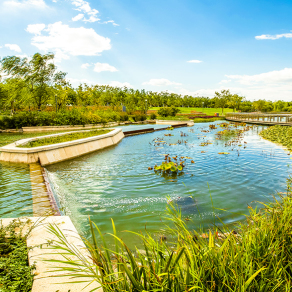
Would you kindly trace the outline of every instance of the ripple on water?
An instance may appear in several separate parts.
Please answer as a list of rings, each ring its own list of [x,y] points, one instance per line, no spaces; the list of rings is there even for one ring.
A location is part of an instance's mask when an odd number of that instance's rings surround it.
[[[257,127],[250,131],[245,133],[241,146],[226,146],[222,141],[216,140],[215,134],[220,128],[204,134],[200,130],[207,130],[209,124],[197,124],[193,127],[194,133],[188,132],[189,128],[175,129],[170,132],[175,136],[169,137],[164,137],[165,131],[130,137],[122,140],[117,147],[113,147],[69,161],[53,165],[48,167],[49,174],[56,188],[58,197],[64,210],[72,219],[78,230],[88,236],[88,215],[101,227],[103,232],[111,232],[111,218],[113,218],[118,229],[138,232],[146,227],[148,231],[157,231],[163,227],[163,218],[167,203],[167,197],[177,203],[182,209],[182,215],[191,219],[187,224],[193,228],[200,226],[208,226],[213,220],[214,211],[225,223],[231,223],[244,218],[243,214],[248,214],[247,205],[255,206],[258,200],[270,200],[272,192],[285,190],[288,173],[287,164],[291,161],[285,150],[278,146],[263,139],[259,136]],[[157,163],[161,163],[166,153],[172,156],[188,156],[195,160],[195,164],[188,163],[183,176],[171,179],[166,179],[148,170],[149,166],[153,167]],[[158,137],[163,138],[167,145],[160,147],[155,147],[149,143]],[[186,145],[180,145],[168,146],[181,139],[189,141]],[[201,142],[211,141],[212,143],[205,147],[200,146]],[[211,196],[214,207],[228,211],[214,210],[211,203]],[[218,152],[229,152],[229,155],[219,155]],[[189,136],[180,137],[181,130]],[[131,235],[124,236],[131,241]]]

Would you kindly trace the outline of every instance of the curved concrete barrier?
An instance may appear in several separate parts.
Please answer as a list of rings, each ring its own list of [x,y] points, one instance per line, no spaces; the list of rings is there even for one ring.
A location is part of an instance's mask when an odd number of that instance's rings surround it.
[[[30,148],[21,148],[16,146],[25,144],[31,141],[39,140],[39,139],[63,135],[71,133],[76,133],[76,131],[39,137],[24,139],[18,141],[0,148],[0,160],[9,162],[26,163],[34,163],[39,162],[43,166],[52,164],[96,151],[119,143],[124,137],[122,129],[113,129],[112,131],[104,135],[94,136],[86,138],[55,144]],[[79,132],[87,132],[88,130],[78,131]]]

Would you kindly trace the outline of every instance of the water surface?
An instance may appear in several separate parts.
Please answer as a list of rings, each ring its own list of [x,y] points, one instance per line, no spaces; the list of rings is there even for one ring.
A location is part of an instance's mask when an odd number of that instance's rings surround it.
[[[229,146],[223,141],[217,139],[215,133],[222,129],[218,128],[209,132],[209,123],[201,123],[189,128],[179,128],[172,131],[162,131],[124,138],[118,145],[72,160],[49,166],[48,171],[62,209],[65,214],[70,216],[77,229],[85,236],[89,236],[88,215],[100,227],[103,232],[111,232],[111,217],[119,231],[127,230],[138,232],[146,229],[150,232],[156,232],[158,237],[165,221],[164,216],[168,198],[178,203],[182,210],[183,216],[190,228],[208,227],[213,222],[214,214],[220,218],[224,223],[231,224],[238,220],[243,220],[248,212],[248,205],[256,206],[256,201],[268,202],[276,191],[284,192],[286,188],[286,180],[288,176],[290,157],[281,147],[261,138],[258,134],[263,128],[256,126],[251,130],[245,133],[241,142],[236,145]],[[161,163],[164,158],[163,154],[191,157],[196,163],[188,162],[184,170],[184,175],[176,178],[165,178],[147,169]],[[128,233],[119,233],[128,242],[135,242],[134,237]],[[160,137],[167,144],[156,146],[152,144]],[[206,146],[200,146],[203,141],[213,143]],[[177,144],[177,140],[184,140],[188,143]],[[165,133],[172,133],[173,137],[165,137]],[[220,155],[219,152],[228,152],[230,155]],[[187,133],[187,137],[181,137],[181,132]],[[213,206],[219,209],[213,209],[211,201],[212,196]]]

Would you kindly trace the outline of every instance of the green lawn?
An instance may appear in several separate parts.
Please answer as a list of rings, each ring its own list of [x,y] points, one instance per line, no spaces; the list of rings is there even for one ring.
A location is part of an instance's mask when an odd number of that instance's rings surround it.
[[[203,112],[204,113],[208,115],[214,115],[215,113],[219,113],[221,116],[222,110],[221,108],[192,108],[182,107],[184,108],[179,107],[180,111],[180,113],[191,113],[191,111]],[[225,109],[224,110],[224,114],[229,112],[233,112],[233,109],[227,108]],[[151,110],[159,110],[159,107],[152,107],[148,109]]]
[[[25,133],[0,133],[0,147],[1,147],[14,142],[22,139],[35,137],[53,134],[61,133],[66,132],[70,132],[68,131],[52,131],[48,132],[43,132]]]

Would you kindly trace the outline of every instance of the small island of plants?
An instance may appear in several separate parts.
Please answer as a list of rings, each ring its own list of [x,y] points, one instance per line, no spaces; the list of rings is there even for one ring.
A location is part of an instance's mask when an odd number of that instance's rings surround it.
[[[87,138],[101,135],[106,134],[112,131],[113,130],[108,130],[102,129],[104,130],[97,129],[99,130],[93,130],[81,132],[71,133],[58,136],[49,137],[45,138],[41,138],[37,140],[28,142],[29,143],[19,145],[16,147],[26,148],[30,148],[48,145],[55,144],[72,141],[75,140]]]

